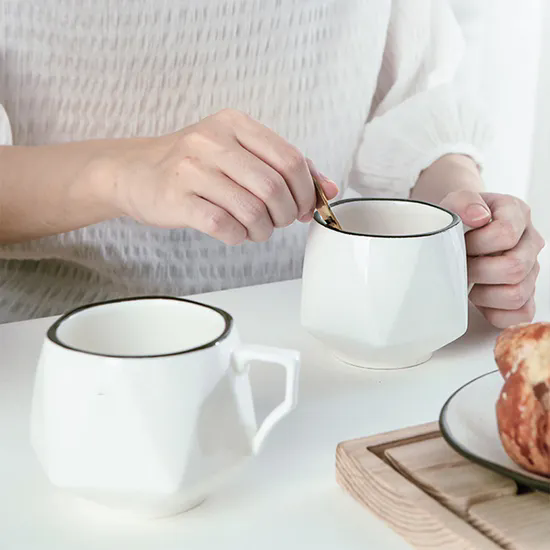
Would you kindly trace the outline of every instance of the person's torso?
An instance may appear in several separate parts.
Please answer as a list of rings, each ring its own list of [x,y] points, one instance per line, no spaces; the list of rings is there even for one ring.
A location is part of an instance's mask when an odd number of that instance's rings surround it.
[[[0,99],[10,119],[14,144],[42,144],[103,137],[153,136],[177,130],[225,107],[240,109],[270,127],[311,157],[320,170],[343,186],[368,115],[383,52],[391,6],[391,0],[79,0],[0,0]],[[191,230],[165,231],[144,227],[125,220],[116,220],[63,236],[62,240],[48,239],[32,245],[44,248],[43,256],[61,258],[95,271],[108,279],[131,283],[137,291],[165,291],[182,294],[299,276],[307,226],[298,223],[276,232],[267,243],[228,247]],[[0,256],[11,257],[8,248]]]

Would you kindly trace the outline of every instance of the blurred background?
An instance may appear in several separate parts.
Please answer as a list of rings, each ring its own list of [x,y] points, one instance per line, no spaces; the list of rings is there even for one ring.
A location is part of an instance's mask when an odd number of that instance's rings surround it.
[[[494,124],[496,132],[494,146],[487,156],[484,175],[489,190],[513,194],[527,201],[531,205],[535,223],[546,239],[550,240],[550,1],[541,0],[450,0],[467,42],[467,50],[459,80],[476,92],[481,97]]]

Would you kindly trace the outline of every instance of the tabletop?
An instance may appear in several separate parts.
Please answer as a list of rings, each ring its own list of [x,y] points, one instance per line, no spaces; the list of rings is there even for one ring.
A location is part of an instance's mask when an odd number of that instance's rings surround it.
[[[5,550],[122,550],[165,550],[230,548],[271,550],[276,549],[407,549],[411,547],[380,520],[346,494],[335,482],[335,451],[337,442],[436,420],[444,402],[454,390],[476,376],[495,369],[492,350],[497,333],[472,309],[469,330],[464,337],[436,353],[428,363],[414,368],[389,372],[364,370],[342,365],[306,333],[299,325],[300,281],[291,281],[194,296],[199,300],[225,309],[233,315],[244,342],[295,348],[302,353],[299,406],[275,428],[260,455],[198,508],[175,517],[150,521],[123,519],[103,509],[75,500],[50,488],[29,446],[28,425],[34,371],[43,338],[51,318],[0,326],[0,549]],[[256,366],[251,375],[259,419],[282,398],[282,369]],[[537,320],[550,320],[548,258],[544,253],[537,298]]]

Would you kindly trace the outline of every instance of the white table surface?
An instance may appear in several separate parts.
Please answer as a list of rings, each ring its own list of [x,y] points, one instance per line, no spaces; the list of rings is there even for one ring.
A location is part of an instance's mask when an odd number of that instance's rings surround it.
[[[491,351],[497,333],[473,311],[467,335],[436,354],[428,363],[415,368],[392,372],[366,371],[341,365],[299,327],[300,281],[293,281],[208,294],[198,298],[228,310],[234,317],[245,342],[297,348],[302,352],[300,399],[297,409],[276,427],[259,457],[200,507],[176,517],[152,521],[128,520],[51,490],[28,444],[28,422],[33,376],[44,333],[52,319],[46,319],[0,326],[0,549],[5,550],[68,550],[166,550],[231,548],[260,550],[281,549],[410,549],[406,542],[338,487],[335,481],[335,447],[340,441],[436,420],[443,402],[456,389],[477,375],[496,369]],[[282,396],[282,375],[276,367],[256,366],[252,376],[260,419]],[[545,260],[537,294],[538,320],[550,320],[548,297],[548,271]]]

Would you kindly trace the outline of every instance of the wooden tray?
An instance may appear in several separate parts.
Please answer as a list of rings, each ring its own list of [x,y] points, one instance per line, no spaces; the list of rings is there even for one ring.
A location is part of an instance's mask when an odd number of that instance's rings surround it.
[[[519,487],[514,481],[475,464],[458,455],[445,441],[440,433],[438,422],[427,424],[360,439],[339,443],[336,453],[337,482],[355,498],[384,520],[416,549],[469,549],[550,550],[550,495]]]

